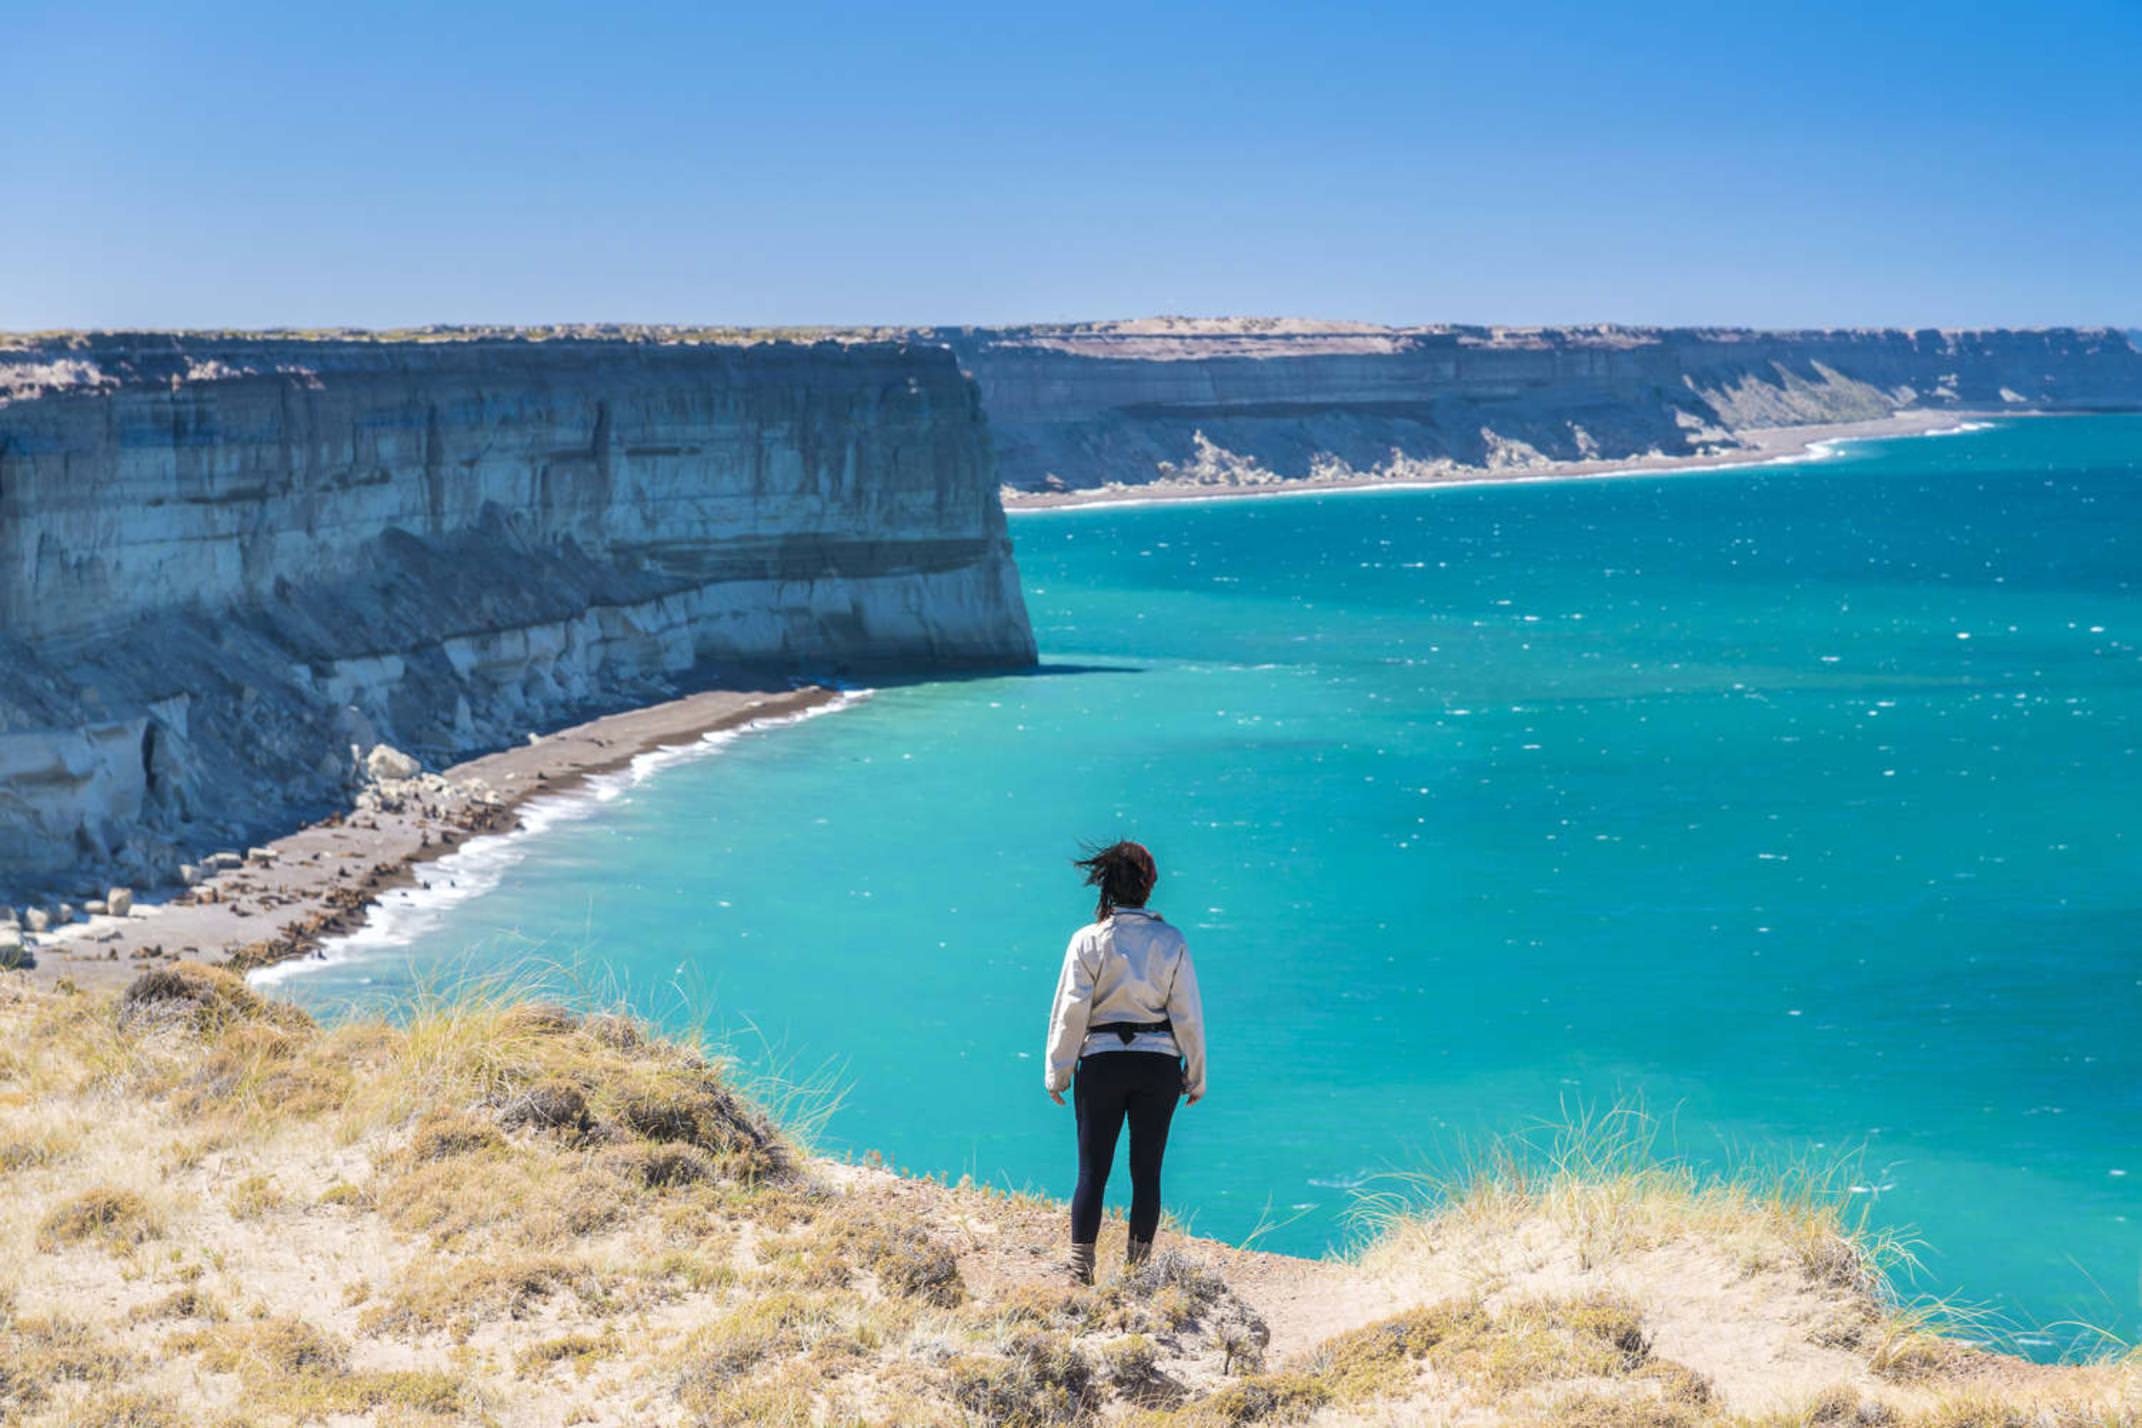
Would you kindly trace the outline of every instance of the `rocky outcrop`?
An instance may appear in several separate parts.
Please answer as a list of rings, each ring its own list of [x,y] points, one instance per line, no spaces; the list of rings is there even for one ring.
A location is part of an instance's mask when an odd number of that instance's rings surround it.
[[[1732,452],[1747,429],[1874,419],[1906,407],[1966,410],[2099,410],[2142,406],[2142,355],[2116,330],[1762,332],[1702,329],[1389,327],[1293,321],[1155,319],[1140,322],[940,331],[983,392],[1005,483],[1023,490],[1171,480],[1227,485],[1312,476],[1430,476],[1571,461]]]
[[[113,867],[157,878],[193,855],[344,801],[365,753],[385,741],[433,763],[746,666],[816,675],[1025,664],[1035,658],[975,390],[942,347],[908,343],[726,345],[606,340],[405,342],[103,335],[0,350],[0,876],[0,886],[33,886]]]

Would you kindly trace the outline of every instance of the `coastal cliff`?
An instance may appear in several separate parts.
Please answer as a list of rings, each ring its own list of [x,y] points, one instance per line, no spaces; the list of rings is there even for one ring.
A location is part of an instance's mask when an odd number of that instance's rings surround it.
[[[939,331],[977,382],[993,426],[1001,478],[1014,490],[1083,489],[1109,484],[1257,485],[1286,479],[1439,478],[1475,471],[1519,471],[1557,463],[1719,455],[1749,448],[1743,433],[1762,428],[1871,421],[1902,409],[1962,411],[2088,411],[2142,407],[2142,353],[2117,330],[1760,332],[1726,329],[1392,327],[1286,320],[1152,319],[1130,322]]]
[[[22,887],[97,870],[155,879],[191,855],[344,803],[361,755],[383,741],[433,761],[523,739],[573,713],[642,702],[743,668],[827,675],[1029,664],[1035,658],[976,392],[941,347],[896,342],[737,345],[507,338],[415,342],[105,334],[0,349],[0,800],[0,885]]]
[[[1431,480],[1761,452],[1761,432],[1930,412],[2069,412],[2142,407],[2142,350],[2118,330],[1756,332],[1726,329],[1390,327],[1289,319],[1165,319],[1061,326],[755,332],[684,328],[427,329],[395,334],[98,334],[0,340],[0,893],[92,893],[91,877],[163,878],[197,855],[346,805],[364,753],[386,742],[437,766],[594,712],[649,702],[744,669],[814,674],[1017,665],[1035,658],[998,492],[1252,488],[1290,480]]]

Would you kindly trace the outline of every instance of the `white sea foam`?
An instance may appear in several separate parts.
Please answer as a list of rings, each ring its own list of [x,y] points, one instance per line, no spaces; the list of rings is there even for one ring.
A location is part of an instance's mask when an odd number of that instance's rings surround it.
[[[1321,1177],[1310,1177],[1308,1183],[1314,1187],[1352,1191],[1361,1189],[1376,1178],[1377,1172],[1365,1169],[1346,1174],[1337,1174]]]
[[[660,748],[636,756],[625,768],[595,776],[571,791],[531,799],[518,808],[517,826],[506,832],[475,837],[441,858],[418,864],[413,870],[416,884],[389,890],[374,903],[361,927],[346,936],[325,940],[315,954],[254,970],[247,979],[256,985],[270,985],[331,964],[345,964],[406,946],[438,929],[451,909],[494,890],[546,832],[587,817],[663,769],[710,756],[745,736],[777,729],[850,707],[869,698],[874,690],[845,690],[828,702],[794,713],[755,719],[732,728],[708,732],[692,743]]]

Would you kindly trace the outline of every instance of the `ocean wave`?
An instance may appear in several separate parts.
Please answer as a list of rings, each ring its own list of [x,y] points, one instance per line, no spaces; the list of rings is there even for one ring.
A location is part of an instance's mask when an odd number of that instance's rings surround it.
[[[1349,1174],[1336,1174],[1322,1177],[1310,1176],[1307,1183],[1314,1187],[1350,1191],[1359,1190],[1376,1178],[1377,1172],[1366,1170],[1358,1170]]]
[[[875,692],[868,689],[843,690],[827,703],[792,713],[755,719],[733,727],[708,732],[692,743],[664,747],[637,755],[623,768],[595,776],[570,791],[533,798],[520,806],[514,829],[473,838],[446,855],[414,866],[415,885],[395,888],[379,896],[356,932],[323,941],[314,954],[256,969],[247,978],[255,986],[271,985],[331,965],[344,965],[409,945],[439,928],[450,910],[497,889],[510,869],[526,857],[534,841],[555,828],[582,820],[665,768],[711,756],[745,736],[793,725],[861,703]]]

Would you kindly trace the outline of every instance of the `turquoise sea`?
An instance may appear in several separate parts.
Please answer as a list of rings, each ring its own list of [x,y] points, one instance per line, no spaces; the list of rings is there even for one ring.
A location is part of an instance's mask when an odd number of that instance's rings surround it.
[[[1045,1008],[1066,938],[1091,907],[1067,865],[1080,838],[1141,837],[1164,868],[1155,906],[1186,929],[1201,969],[1213,1038],[1210,1100],[1179,1116],[1166,1179],[1169,1208],[1200,1231],[1310,1254],[1342,1243],[1355,1189],[1580,1105],[1641,1099],[1692,1157],[1860,1155],[1853,1182],[1877,1223],[1915,1227],[1925,1268],[1904,1290],[1965,1296],[2031,1325],[2080,1320],[2136,1335],[2142,1310],[2142,417],[2010,421],[1961,434],[1842,446],[1824,458],[1759,469],[1022,514],[1012,524],[1045,665],[1034,675],[888,688],[838,713],[735,741],[551,814],[541,831],[445,868],[456,884],[335,960],[282,979],[284,993],[324,1012],[406,995],[415,981],[549,958],[574,962],[660,1016],[708,1012],[748,1063],[836,1073],[848,1090],[822,1141],[917,1169],[1066,1194],[1073,1179],[1070,1119],[1039,1086]]]

